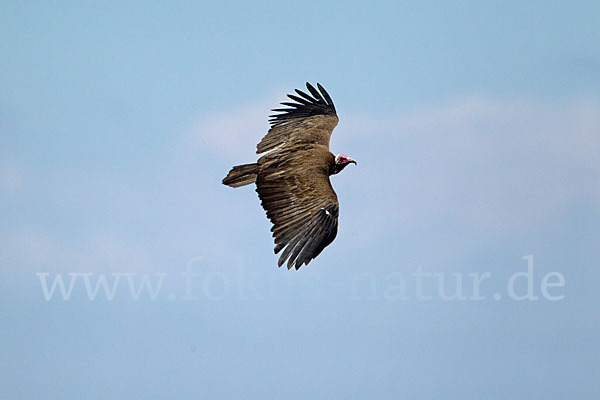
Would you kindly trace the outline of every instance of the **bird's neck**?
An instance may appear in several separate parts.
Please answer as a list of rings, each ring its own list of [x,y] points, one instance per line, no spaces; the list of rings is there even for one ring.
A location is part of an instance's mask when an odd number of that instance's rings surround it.
[[[329,172],[329,176],[334,175],[338,173],[343,169],[345,165],[343,166],[339,165],[334,162],[334,163],[330,165]]]

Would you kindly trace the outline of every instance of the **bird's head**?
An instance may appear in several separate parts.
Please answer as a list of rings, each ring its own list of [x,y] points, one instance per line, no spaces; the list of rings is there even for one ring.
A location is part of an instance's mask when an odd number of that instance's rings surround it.
[[[357,164],[355,160],[352,159],[346,155],[342,154],[338,154],[335,158],[335,163],[333,168],[332,175],[341,172],[345,167],[351,163]]]

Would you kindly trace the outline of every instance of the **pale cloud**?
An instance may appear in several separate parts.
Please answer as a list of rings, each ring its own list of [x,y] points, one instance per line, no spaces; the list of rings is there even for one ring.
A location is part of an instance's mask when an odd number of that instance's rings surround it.
[[[278,103],[287,99],[281,96],[282,90],[256,102],[242,105],[210,115],[199,118],[197,122],[193,124],[186,136],[186,142],[191,144],[195,152],[209,151],[233,162],[252,162],[256,157],[256,145],[269,129],[268,118],[272,108],[277,108]]]
[[[373,237],[382,232],[380,227],[394,223],[409,229],[433,223],[449,224],[465,229],[510,235],[550,228],[564,219],[573,207],[585,205],[596,208],[600,201],[600,159],[597,151],[600,147],[600,103],[592,98],[553,103],[473,97],[453,101],[436,107],[379,116],[358,116],[344,124],[346,131],[342,140],[345,145],[358,141],[363,145],[367,136],[366,159],[375,166],[359,164],[363,169],[360,185],[352,186],[353,195],[360,196],[356,191],[379,194],[372,198],[376,209],[387,210],[380,226],[372,232]],[[366,215],[355,222],[364,221]]]

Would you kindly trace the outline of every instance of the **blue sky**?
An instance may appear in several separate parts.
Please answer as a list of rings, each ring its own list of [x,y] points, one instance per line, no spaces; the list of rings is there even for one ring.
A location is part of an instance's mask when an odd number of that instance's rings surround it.
[[[0,397],[13,399],[248,398],[381,398],[466,399],[597,398],[600,349],[598,315],[600,192],[600,5],[596,2],[373,2],[290,3],[112,2],[5,2],[0,2],[0,279]],[[331,180],[340,198],[340,229],[337,240],[306,268],[296,271],[277,270],[268,224],[253,188],[229,189],[219,183],[231,165],[253,161],[255,145],[268,128],[269,109],[307,81],[324,84],[336,104],[340,120],[332,138],[332,152],[348,154],[359,162]],[[532,256],[531,284],[535,300],[515,300],[509,293],[511,275],[528,272],[528,255]],[[84,285],[102,278],[115,287],[111,300],[102,291],[91,301]],[[74,288],[65,300],[57,286],[47,301],[45,291],[58,275]],[[131,294],[146,274],[156,291]],[[526,295],[529,281],[523,276],[514,279],[514,291]],[[459,278],[464,299],[445,299],[440,293],[453,294]],[[487,274],[478,297],[473,292],[473,277]]]

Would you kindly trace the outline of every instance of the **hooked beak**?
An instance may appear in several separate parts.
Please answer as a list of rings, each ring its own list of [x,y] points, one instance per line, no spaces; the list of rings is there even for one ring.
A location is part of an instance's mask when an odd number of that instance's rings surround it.
[[[352,161],[349,161],[349,163],[355,163],[353,164],[357,165],[357,162],[354,160],[350,160]]]

